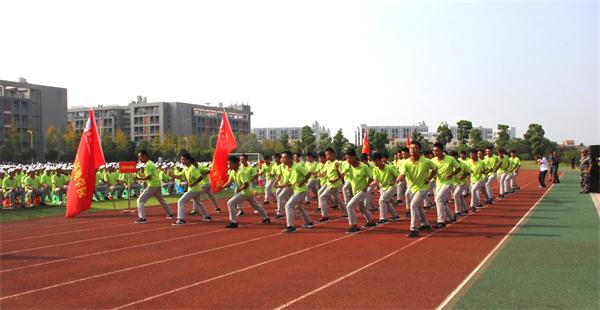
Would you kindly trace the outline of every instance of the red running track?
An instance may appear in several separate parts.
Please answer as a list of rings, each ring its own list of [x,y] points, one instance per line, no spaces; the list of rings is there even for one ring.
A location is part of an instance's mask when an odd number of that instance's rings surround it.
[[[193,216],[185,227],[171,227],[161,208],[148,208],[150,224],[133,225],[134,216],[111,212],[84,215],[76,219],[52,218],[3,225],[0,229],[0,307],[4,309],[23,308],[238,308],[276,308],[282,306],[293,308],[435,308],[476,268],[546,191],[536,187],[537,172],[523,170],[518,180],[523,190],[462,219],[457,223],[414,239],[405,238],[408,227],[408,219],[379,226],[354,235],[344,234],[348,221],[339,218],[339,211],[333,213],[330,221],[311,229],[300,229],[294,234],[281,234],[285,223],[282,219],[266,225],[252,213],[240,219],[240,229],[226,231],[227,213],[213,214],[214,222],[206,223]],[[430,221],[435,222],[435,209],[428,210]],[[270,215],[274,213],[272,203],[268,208]]]

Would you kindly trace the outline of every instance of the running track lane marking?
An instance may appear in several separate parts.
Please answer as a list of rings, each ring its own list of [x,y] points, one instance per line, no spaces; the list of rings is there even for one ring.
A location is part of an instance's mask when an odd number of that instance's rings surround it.
[[[185,258],[196,255],[202,254],[219,250],[260,240],[284,234],[280,232],[273,234],[259,237],[234,243],[218,247],[190,253],[153,262],[135,266],[95,275],[53,285],[41,288],[19,293],[13,295],[1,297],[0,300],[10,299],[24,295],[46,290],[67,285],[85,281],[110,275],[118,273],[155,265],[166,262]],[[315,226],[327,224],[325,223],[341,220],[337,219],[331,221],[325,222],[315,225]],[[319,244],[324,245],[330,242]],[[346,238],[352,235],[347,235]]]
[[[430,233],[425,236],[414,241],[374,261],[357,269],[330,282],[297,298],[275,308],[275,310],[280,310],[286,308],[295,303],[302,300],[331,286],[345,279],[384,260],[428,238],[443,230],[440,229]],[[452,226],[463,220],[466,217],[463,217],[455,223],[448,225],[448,227]],[[523,186],[524,187],[534,182],[533,181]],[[526,216],[529,212],[524,215],[524,216],[521,220]],[[467,215],[471,216],[472,214]]]
[[[528,216],[533,210],[551,190],[554,185],[553,183],[548,189],[538,200],[527,212],[515,225],[506,235],[490,252],[470,274],[436,307],[436,310],[444,309],[449,303],[460,291],[479,271],[488,261],[505,242],[512,234],[515,230],[521,226],[521,224]]]

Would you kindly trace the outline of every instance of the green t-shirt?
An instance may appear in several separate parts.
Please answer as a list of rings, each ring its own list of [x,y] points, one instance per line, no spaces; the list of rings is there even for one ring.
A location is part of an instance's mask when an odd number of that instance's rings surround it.
[[[161,182],[161,183],[165,183],[168,182],[169,178],[169,176],[167,172],[162,170],[160,170],[159,174],[159,178]]]
[[[483,174],[483,170],[487,169],[487,165],[485,161],[483,160],[477,160],[475,163],[471,158],[468,162],[471,173],[471,183],[474,184],[477,182],[487,177]]]
[[[312,173],[316,172],[317,172],[318,163],[315,161],[311,162],[307,161],[304,163],[304,167],[307,169],[308,173],[311,173],[310,181],[311,180],[316,179],[316,176],[312,175]]]
[[[118,180],[119,176],[118,172],[114,171],[112,172],[106,172],[104,176],[104,180],[109,184],[112,186],[116,185]]]
[[[508,171],[512,173],[514,173],[519,166],[520,168],[521,162],[521,160],[517,157],[511,158],[513,157],[509,158],[509,163],[510,163]]]
[[[134,179],[133,178],[133,173],[120,173],[119,176],[119,180],[125,184],[125,185],[132,184],[133,184]]]
[[[161,183],[159,177],[159,172],[157,168],[156,167],[155,163],[150,160],[148,160],[145,164],[144,171],[144,175],[146,176],[150,176],[150,178],[146,180],[147,183],[149,188],[156,187],[160,187]]]
[[[23,185],[26,186],[36,189],[40,187],[40,178],[36,176],[33,177],[33,178],[29,176],[26,176],[23,181]]]
[[[268,165],[265,161],[261,165],[261,169],[262,175],[263,173],[267,180],[271,180],[275,175],[273,170],[274,166],[274,163],[270,161]]]
[[[197,170],[199,171],[200,175],[204,174],[201,181],[199,183],[200,186],[203,186],[207,184],[210,184],[209,174],[210,170],[210,168],[200,164],[198,164]]]
[[[323,163],[319,162],[316,169],[318,173],[323,175],[326,174],[326,169],[325,171],[326,163]],[[320,178],[319,176],[320,183],[321,185],[325,185],[327,183],[327,179],[325,176],[321,176]]]
[[[373,178],[381,184],[383,192],[389,189],[395,185],[397,176],[399,172],[397,166],[389,164],[385,164],[383,170],[376,166],[373,169]]]
[[[429,175],[431,170],[436,170],[436,167],[431,160],[421,156],[417,162],[413,162],[412,159],[407,159],[400,173],[401,175],[405,175],[409,186],[409,190],[413,193],[417,193],[418,191],[425,190],[429,189],[429,184],[425,182]]]
[[[200,177],[200,172],[197,168],[192,165],[189,166],[185,167],[183,171],[183,175],[186,180],[188,184],[188,192],[197,192],[201,190],[201,186],[200,182],[199,182],[193,186],[189,186]]]
[[[337,188],[341,187],[342,184],[342,180],[340,179],[332,183],[330,181],[338,178],[338,171],[339,163],[335,161],[327,161],[324,168],[325,170],[326,183],[329,188]]]
[[[52,186],[55,190],[57,188],[61,188],[65,185],[66,181],[63,175],[53,175],[51,178],[51,182]]]
[[[43,185],[51,186],[52,184],[52,177],[47,171],[40,176],[40,184],[45,184]]]
[[[503,173],[507,171],[510,165],[510,161],[508,156],[504,156],[502,157],[498,157],[500,161],[500,166],[498,170],[498,173]]]
[[[25,175],[21,172],[22,173],[16,173],[14,178],[15,178],[17,186],[18,187],[22,187]]]
[[[461,172],[457,173],[453,178],[453,184],[457,185],[461,185],[466,184],[467,180],[466,176],[470,174],[471,172],[470,168],[467,161],[459,159],[458,158],[458,163],[461,169]]]
[[[485,159],[484,159],[487,165],[488,169],[493,169],[486,175],[491,175],[495,173],[496,173],[496,167],[500,161],[500,158],[496,155],[494,154],[490,157],[486,156]]]
[[[303,182],[309,172],[305,166],[301,164],[294,164],[288,171],[288,181],[291,185],[294,193],[299,193],[307,191],[307,186],[306,181],[302,186],[298,185]]]
[[[13,189],[17,187],[17,182],[15,178],[11,179],[8,176],[4,178],[2,182],[2,188],[5,190]]]
[[[359,162],[359,165],[356,167],[349,164],[348,172],[349,179],[354,195],[361,192],[367,188],[369,184],[369,180],[373,179],[373,174],[371,168],[366,164]]]
[[[460,166],[458,162],[454,157],[445,155],[443,159],[439,161],[438,157],[434,157],[431,161],[434,163],[437,168],[437,176],[436,185],[441,186],[453,183],[453,180],[448,176],[451,174],[457,169],[460,169]]]
[[[231,179],[235,182],[239,189],[241,187],[246,183],[249,183],[247,188],[240,192],[244,196],[249,197],[253,195],[253,188],[251,180],[251,178],[245,170],[240,168],[239,167],[237,171],[230,170],[229,174]]]

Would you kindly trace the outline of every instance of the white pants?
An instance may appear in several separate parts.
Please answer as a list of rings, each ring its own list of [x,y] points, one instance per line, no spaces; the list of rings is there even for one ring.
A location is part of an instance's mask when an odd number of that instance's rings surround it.
[[[269,217],[264,209],[253,196],[245,196],[241,193],[238,193],[228,200],[227,204],[229,211],[229,217],[231,222],[237,223],[237,205],[241,205],[242,202],[247,201],[251,207],[258,211],[260,215],[264,218],[268,218]]]
[[[285,207],[288,201],[292,195],[294,191],[289,187],[285,187],[287,188],[282,188],[277,197],[277,215],[283,215],[285,211]]]
[[[485,188],[487,199],[492,199],[493,197],[492,183],[496,176],[496,173],[493,174],[489,176],[488,177],[487,181],[485,181]]]
[[[437,213],[437,223],[444,223],[448,220],[453,220],[454,216],[448,206],[447,201],[449,195],[452,190],[452,184],[446,184],[444,185],[436,186],[435,193],[435,197]]]
[[[199,193],[201,194],[205,194],[209,199],[213,205],[215,209],[215,210],[220,209],[220,208],[215,196],[213,195],[210,184],[203,184]],[[194,209],[192,210],[199,210],[197,209],[196,208],[196,203],[193,204]]]
[[[346,207],[348,215],[349,225],[356,225],[357,220],[356,215],[357,206],[366,219],[368,223],[371,223],[373,220],[372,216],[365,206],[365,199],[367,195],[366,192],[359,192],[351,198]]]
[[[164,210],[168,214],[166,215],[172,216],[172,213],[168,205],[164,199],[162,195],[162,189],[159,185],[159,187],[149,187],[145,189],[137,200],[138,215],[140,219],[145,219],[145,208],[144,206],[148,199],[152,197],[155,197]]]
[[[370,186],[367,188],[365,200],[365,205],[368,210],[373,210],[375,207],[373,200],[373,197],[374,187]]]
[[[344,200],[344,204],[347,205],[352,197],[352,190],[351,183],[349,182],[345,182],[342,188],[342,192]]]
[[[287,227],[294,226],[295,207],[297,208],[305,223],[310,223],[311,221],[309,216],[306,210],[304,209],[303,202],[305,198],[308,194],[308,192],[300,192],[298,193],[294,193],[291,197],[287,202],[285,206]]]
[[[483,190],[485,185],[486,179],[482,179],[471,185],[471,207],[477,207],[481,204],[480,199],[480,195]]]
[[[507,193],[508,191],[508,187],[506,182],[507,180],[508,175],[505,171],[504,173],[499,173],[497,176],[499,184],[499,191],[500,195],[503,195]]]
[[[411,220],[410,221],[410,230],[417,230],[420,226],[425,225],[429,226],[429,223],[426,217],[425,209],[424,211],[423,206],[423,202],[427,195],[427,190],[423,190],[413,193],[408,189],[407,194],[410,201]]]
[[[187,191],[178,201],[178,219],[185,220],[185,205],[188,201],[193,200],[193,209],[199,211],[201,215],[205,218],[209,216],[209,214],[206,208],[201,201],[201,194],[204,192],[198,191],[197,192]]]
[[[275,180],[276,179],[272,178],[266,181],[264,197],[264,202],[269,202],[269,198],[272,198],[273,201],[276,201],[277,197],[272,191],[273,186],[275,182]]]
[[[397,190],[396,186],[391,186],[388,190],[382,191],[379,200],[379,219],[387,219],[387,213],[391,213],[389,214],[394,218],[399,216],[394,208],[394,195]]]
[[[405,199],[405,195],[407,190],[407,185],[406,181],[402,181],[401,183],[400,181],[396,187],[396,199],[399,200]],[[409,207],[407,204],[406,208],[408,209]]]
[[[319,192],[320,188],[320,183],[318,179],[311,179],[313,180],[309,180],[307,184],[307,194],[305,200],[306,201],[310,201],[310,194],[311,192],[318,197]]]
[[[461,184],[459,185],[455,185],[455,187],[453,195],[455,206],[455,213],[462,212],[460,213],[468,212],[468,209],[466,201],[463,195],[463,194],[468,186],[465,184]]]
[[[319,202],[318,204],[321,211],[322,216],[326,217],[328,216],[328,212],[327,201],[332,198],[333,199],[335,204],[336,204],[344,210],[343,213],[346,213],[345,209],[345,205],[341,200],[338,193],[339,189],[330,187],[325,187],[325,188],[322,193],[319,197]]]

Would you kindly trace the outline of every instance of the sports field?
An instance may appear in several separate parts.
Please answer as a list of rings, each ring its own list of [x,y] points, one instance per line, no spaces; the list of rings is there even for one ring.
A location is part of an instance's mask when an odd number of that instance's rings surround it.
[[[480,210],[443,229],[422,233],[419,239],[407,239],[408,219],[387,223],[352,235],[344,234],[347,224],[338,211],[332,213],[329,221],[293,234],[283,234],[284,222],[276,219],[270,224],[260,224],[260,217],[250,212],[239,220],[240,229],[228,230],[223,227],[228,221],[226,213],[213,214],[214,221],[209,224],[191,216],[185,227],[172,227],[160,208],[148,208],[148,225],[133,225],[135,216],[111,211],[84,214],[74,219],[55,217],[22,221],[3,222],[1,226],[0,308],[4,309],[25,308],[235,308],[250,308],[425,309],[443,307],[488,309],[557,308],[597,309],[600,301],[599,219],[590,196],[577,194],[577,175],[567,171],[561,183],[547,190],[537,188],[537,170],[522,170],[519,180],[521,191]],[[428,210],[429,220],[434,222],[435,209]],[[272,217],[274,212],[272,203],[267,209]]]

